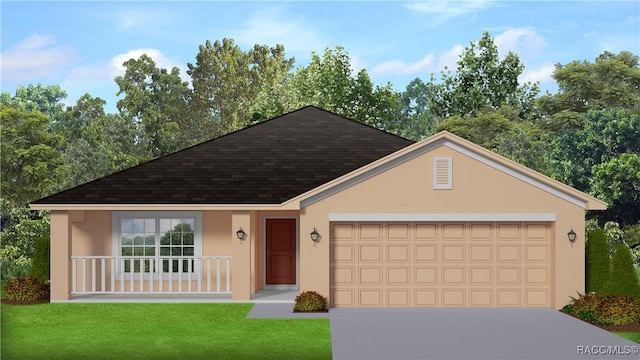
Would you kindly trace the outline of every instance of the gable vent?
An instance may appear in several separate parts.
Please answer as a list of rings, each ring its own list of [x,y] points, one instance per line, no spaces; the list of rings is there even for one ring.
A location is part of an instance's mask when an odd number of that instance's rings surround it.
[[[449,157],[434,157],[433,160],[433,189],[452,189],[452,159]]]

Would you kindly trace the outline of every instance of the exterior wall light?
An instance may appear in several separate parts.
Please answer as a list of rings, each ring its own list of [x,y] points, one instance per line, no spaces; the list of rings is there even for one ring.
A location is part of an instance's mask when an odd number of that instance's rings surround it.
[[[567,234],[568,238],[571,243],[575,242],[577,235],[573,230],[572,228]]]
[[[317,231],[315,227],[314,227],[313,231],[310,234],[311,240],[315,242],[317,242],[319,238],[320,234]]]
[[[246,234],[242,228],[240,228],[236,233],[238,239],[240,240],[244,240]]]

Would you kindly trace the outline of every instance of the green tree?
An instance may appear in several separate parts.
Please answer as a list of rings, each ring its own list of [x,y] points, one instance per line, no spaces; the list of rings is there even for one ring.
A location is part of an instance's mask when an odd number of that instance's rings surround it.
[[[638,153],[625,153],[621,154],[616,158],[612,158],[607,162],[596,165],[592,168],[593,176],[591,179],[591,193],[609,204],[606,214],[607,218],[613,218],[623,225],[637,223],[640,219],[640,152]]]
[[[561,128],[565,125],[562,120],[569,118],[575,119],[575,113],[585,113],[591,110],[599,110],[615,108],[625,109],[635,114],[640,113],[640,72],[639,57],[625,50],[615,54],[605,51],[596,58],[595,62],[581,61],[573,61],[565,65],[558,63],[552,76],[557,82],[559,90],[555,95],[547,94],[539,99],[539,106],[542,112],[553,116],[549,121],[557,123],[556,127]],[[562,113],[560,117],[555,116]]]
[[[16,108],[25,111],[32,111],[39,112],[48,116],[53,124],[57,120],[57,116],[63,111],[63,104],[60,102],[67,97],[67,93],[58,85],[51,85],[47,86],[40,84],[35,85],[31,84],[26,87],[19,85],[13,97],[6,92],[2,93],[2,104]]]
[[[605,287],[605,294],[610,295],[627,295],[636,297],[640,297],[640,286],[633,264],[631,252],[628,246],[624,245],[619,245],[616,250],[611,267],[611,275]]]
[[[498,53],[498,49],[489,33],[485,32],[480,40],[473,42],[464,49],[457,64],[456,72],[444,71],[440,73],[440,83],[436,84],[436,78],[432,75],[431,81],[433,90],[430,96],[430,110],[440,119],[456,116],[464,117],[469,116],[476,116],[480,113],[499,109],[506,105],[518,110],[521,118],[528,118],[533,115],[534,101],[539,92],[538,85],[529,83],[519,85],[518,76],[524,71],[524,66],[515,53],[510,52],[501,60]]]
[[[587,237],[585,253],[586,273],[586,291],[600,293],[603,291],[609,280],[610,270],[610,263],[609,252],[607,243],[605,233],[602,229],[598,228],[588,232]]]
[[[338,46],[334,49],[326,48],[322,56],[312,52],[311,62],[306,66],[298,68],[294,73],[289,75],[279,82],[262,90],[251,108],[251,117],[253,122],[265,120],[308,105],[312,105],[381,129],[399,134],[409,129],[405,127],[406,123],[402,116],[402,100],[400,94],[393,89],[392,85],[388,83],[384,86],[374,86],[366,70],[360,70],[356,76],[352,77],[351,61],[350,57],[343,47]]]
[[[69,141],[64,148],[63,157],[66,166],[60,188],[69,188],[95,179],[134,165],[145,158],[145,154],[140,145],[136,140],[140,138],[140,133],[133,122],[115,114],[105,114],[103,107],[106,103],[101,99],[84,94],[73,107],[68,107],[61,117],[59,133],[65,136]]]
[[[1,178],[2,196],[8,199],[12,206],[23,206],[34,200],[47,195],[57,188],[63,168],[62,156],[59,149],[65,141],[61,136],[48,133],[49,119],[41,113],[25,111],[1,105],[0,112],[1,121],[0,132],[2,139],[0,150],[2,154],[0,165],[2,169]]]
[[[33,252],[32,266],[28,276],[39,280],[45,282],[50,280],[50,239],[47,237],[41,237],[36,240]]]
[[[118,101],[117,106],[122,117],[136,124],[141,132],[141,142],[146,153],[147,159],[157,157],[177,150],[202,139],[201,130],[198,126],[194,128],[182,122],[191,120],[189,109],[190,90],[187,83],[182,81],[179,74],[179,70],[176,66],[171,70],[157,68],[155,63],[148,55],[144,54],[137,59],[130,59],[124,63],[126,70],[125,75],[116,77],[115,81],[119,88],[117,95],[124,94],[124,98]]]
[[[420,140],[432,135],[436,132],[436,118],[430,109],[428,103],[432,85],[423,82],[420,78],[416,78],[409,83],[404,91],[401,95],[402,103],[402,117],[407,121],[403,124],[404,132],[400,135],[413,140]]]
[[[446,130],[473,142],[488,149],[493,150],[499,145],[499,140],[498,136],[505,134],[510,134],[513,127],[513,123],[508,117],[508,110],[506,111],[499,111],[483,112],[465,117],[458,115],[453,116],[439,123],[437,127],[437,131]]]
[[[214,124],[212,135],[218,135],[243,128],[250,123],[250,106],[261,91],[276,84],[282,80],[293,66],[294,58],[286,59],[283,45],[271,47],[256,44],[253,48],[245,52],[230,39],[224,38],[221,42],[216,40],[213,44],[209,41],[199,47],[199,52],[196,57],[196,65],[189,63],[187,73],[191,76],[193,85],[193,100],[191,105],[195,116],[201,124]]]

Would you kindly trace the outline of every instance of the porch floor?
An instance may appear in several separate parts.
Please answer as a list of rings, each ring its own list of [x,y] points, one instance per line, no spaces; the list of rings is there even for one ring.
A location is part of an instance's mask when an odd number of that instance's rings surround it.
[[[250,300],[233,300],[231,294],[189,294],[185,293],[167,294],[154,294],[150,293],[144,294],[91,294],[73,295],[71,299],[63,302],[86,303],[227,303],[231,302],[248,303],[294,303],[295,298],[298,294],[298,290],[292,289],[267,289],[258,290],[256,294],[252,295]]]

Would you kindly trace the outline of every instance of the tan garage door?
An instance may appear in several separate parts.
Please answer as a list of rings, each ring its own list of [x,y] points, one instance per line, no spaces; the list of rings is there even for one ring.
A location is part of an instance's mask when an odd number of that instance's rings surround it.
[[[331,304],[336,307],[550,307],[552,283],[550,224],[519,222],[498,223],[494,222],[470,223],[432,222],[426,223],[374,222],[340,222],[331,224],[331,252],[330,256]]]

